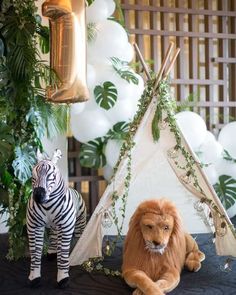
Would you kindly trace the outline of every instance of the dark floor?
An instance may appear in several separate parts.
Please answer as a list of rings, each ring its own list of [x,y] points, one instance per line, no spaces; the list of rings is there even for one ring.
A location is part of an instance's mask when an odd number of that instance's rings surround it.
[[[71,268],[70,275],[70,285],[68,289],[64,290],[60,290],[56,288],[56,265],[55,261],[51,262],[43,258],[42,267],[42,286],[38,289],[30,289],[27,284],[27,278],[29,270],[29,259],[22,259],[16,262],[8,262],[5,257],[7,249],[7,235],[0,235],[0,295],[45,295],[59,295],[63,294],[90,295],[113,295],[117,294],[121,295],[132,294],[132,290],[126,285],[122,278],[112,277],[97,273],[88,273],[77,266]],[[191,273],[183,270],[180,284],[175,290],[171,292],[171,295],[194,295],[198,294],[215,295],[236,295],[236,261],[232,261],[232,272],[224,272],[220,270],[220,265],[224,264],[225,258],[216,256],[214,246],[211,242],[211,236],[205,234],[197,237],[200,248],[206,255],[206,259],[203,263],[202,269],[197,273]],[[119,269],[121,265],[122,245],[120,245],[116,251],[115,256],[105,262],[111,268]]]

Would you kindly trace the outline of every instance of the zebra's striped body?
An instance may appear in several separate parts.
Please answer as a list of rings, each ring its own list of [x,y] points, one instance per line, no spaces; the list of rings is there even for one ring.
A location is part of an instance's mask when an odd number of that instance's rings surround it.
[[[58,268],[57,281],[60,287],[68,281],[69,273],[69,253],[71,240],[74,232],[75,237],[79,238],[86,224],[86,208],[82,196],[76,191],[66,187],[65,183],[57,166],[51,160],[42,160],[34,167],[32,180],[33,186],[33,193],[28,203],[27,212],[27,227],[31,260],[31,266],[29,278],[30,281],[39,280],[41,276],[41,258],[43,245],[44,231],[45,227],[50,227],[49,242],[48,254],[57,253],[57,266]]]

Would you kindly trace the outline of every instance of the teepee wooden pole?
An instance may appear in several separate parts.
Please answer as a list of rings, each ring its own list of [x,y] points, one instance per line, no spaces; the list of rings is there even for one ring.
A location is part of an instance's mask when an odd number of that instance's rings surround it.
[[[180,51],[180,48],[177,48],[172,59],[171,59],[170,63],[166,69],[165,73],[164,71],[164,77],[162,78],[166,78],[169,74],[173,66]]]
[[[165,69],[169,58],[174,45],[174,43],[172,42],[170,42],[167,52],[161,65],[161,67],[157,75],[155,84],[153,90],[154,88],[154,92],[155,91],[162,77],[163,73]]]
[[[142,55],[139,49],[137,44],[135,42],[133,45],[135,49],[137,56],[139,59],[142,65],[144,71],[149,81],[151,79],[151,75],[150,75],[147,64],[146,64]]]

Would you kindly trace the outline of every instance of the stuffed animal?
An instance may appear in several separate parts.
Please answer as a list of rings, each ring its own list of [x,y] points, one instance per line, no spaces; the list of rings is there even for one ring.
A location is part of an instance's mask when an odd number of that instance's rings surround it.
[[[147,200],[139,205],[132,217],[129,224],[129,229],[125,240],[123,256],[122,274],[128,285],[136,289],[133,293],[133,295],[143,294],[148,295],[162,295],[174,289],[178,284],[180,280],[180,273],[184,266],[191,271],[197,272],[201,267],[201,262],[205,259],[205,255],[200,251],[196,242],[190,235],[183,230],[181,219],[174,204],[166,199]]]
[[[41,259],[44,237],[44,231],[45,227],[50,227],[48,255],[57,254],[57,268],[58,266],[57,280],[59,287],[64,288],[68,285],[69,273],[69,255],[70,245],[73,233],[76,238],[80,237],[86,225],[86,209],[84,201],[81,195],[73,189],[67,187],[56,164],[61,155],[61,150],[55,150],[52,160],[48,159],[39,161],[33,169],[32,176],[32,182],[33,190],[32,195],[28,202],[27,211],[27,228],[31,260],[29,279],[31,287],[35,287],[40,284],[41,272]]]

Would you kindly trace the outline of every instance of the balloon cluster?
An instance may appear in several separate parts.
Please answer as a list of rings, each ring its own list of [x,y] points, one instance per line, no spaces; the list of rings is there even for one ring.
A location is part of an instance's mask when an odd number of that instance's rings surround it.
[[[128,40],[127,34],[123,27],[117,22],[108,18],[114,13],[115,8],[115,4],[113,0],[96,0],[86,9],[87,25],[94,28],[94,38],[88,42],[88,46],[87,51],[88,55],[87,74],[87,82],[90,94],[90,99],[88,102],[73,104],[71,107],[71,129],[75,138],[82,143],[86,143],[97,138],[101,138],[107,135],[108,131],[116,124],[120,122],[128,122],[132,120],[138,108],[138,102],[144,90],[144,83],[142,77],[135,73],[128,64],[133,58],[133,49]],[[109,166],[105,166],[105,174],[108,179],[111,176],[112,170],[118,158],[121,145],[121,140],[109,139],[104,147],[104,152]]]
[[[226,124],[221,130],[218,136],[218,141],[212,132],[208,131],[205,123],[201,116],[193,112],[188,111],[184,111],[176,114],[176,118],[178,125],[180,128],[190,146],[200,161],[203,165],[203,169],[212,185],[216,185],[220,181],[220,177],[224,175],[229,176],[228,181],[229,189],[228,193],[233,193],[233,197],[236,201],[236,136],[235,138],[236,130],[236,121]],[[236,203],[232,202],[233,207],[229,211],[231,216],[236,215]],[[227,186],[227,182],[223,185]]]

